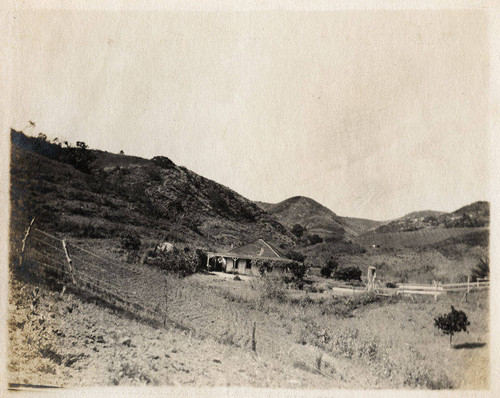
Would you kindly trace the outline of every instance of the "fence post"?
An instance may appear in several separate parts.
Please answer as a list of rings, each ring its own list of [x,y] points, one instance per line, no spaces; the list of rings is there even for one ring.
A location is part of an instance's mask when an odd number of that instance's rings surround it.
[[[72,264],[72,260],[69,255],[66,244],[66,240],[64,238],[62,241],[62,245],[65,253],[69,271],[72,281],[73,284],[76,285],[76,281],[74,276]]]
[[[165,313],[164,322],[164,326],[166,326],[168,317],[168,278],[166,275],[165,280]]]
[[[255,320],[253,324],[252,335],[252,351],[255,352],[256,352],[256,339],[255,335],[256,333],[256,324]]]
[[[22,241],[22,246],[19,260],[19,264],[20,268],[23,264],[24,262],[24,257],[28,239],[29,237],[31,228],[35,220],[35,218],[33,218],[30,223],[26,231],[25,236]]]

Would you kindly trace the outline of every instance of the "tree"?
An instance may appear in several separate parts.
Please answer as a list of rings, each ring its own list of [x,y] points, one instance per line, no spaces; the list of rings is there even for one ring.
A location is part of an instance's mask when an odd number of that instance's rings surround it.
[[[454,334],[463,331],[467,331],[467,327],[470,323],[467,318],[467,316],[464,311],[457,310],[451,305],[451,312],[437,317],[434,320],[434,325],[444,333],[449,335],[450,347],[452,343],[452,338]]]
[[[292,230],[291,230],[294,235],[299,238],[302,237],[304,232],[305,232],[305,228],[301,225],[299,224],[295,224],[292,228]]]
[[[477,281],[477,279],[483,279],[488,277],[490,272],[489,267],[489,261],[481,258],[479,264],[472,270],[471,274],[471,278],[473,282]]]
[[[323,277],[327,278],[331,277],[332,273],[337,269],[339,264],[338,263],[336,259],[330,258],[327,262],[325,266],[322,267],[320,272]]]
[[[348,281],[353,280],[361,280],[362,271],[357,267],[355,266],[343,266],[345,267],[340,267],[335,270],[333,276],[336,279]]]

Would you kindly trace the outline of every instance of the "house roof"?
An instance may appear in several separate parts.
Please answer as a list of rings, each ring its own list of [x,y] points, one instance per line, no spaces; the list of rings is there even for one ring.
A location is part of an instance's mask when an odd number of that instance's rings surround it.
[[[286,257],[270,244],[262,239],[259,239],[255,241],[239,247],[232,250],[232,253],[243,255],[249,255],[255,257],[278,258],[286,259]]]
[[[269,243],[262,239],[257,240],[247,244],[234,249],[229,252],[225,253],[217,253],[217,255],[225,255],[230,257],[251,258],[260,258],[270,260],[274,260],[291,261],[284,254]]]

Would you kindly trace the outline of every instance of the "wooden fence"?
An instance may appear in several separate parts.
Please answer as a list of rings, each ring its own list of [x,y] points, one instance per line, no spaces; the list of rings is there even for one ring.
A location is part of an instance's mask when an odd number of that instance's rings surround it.
[[[464,283],[444,284],[440,284],[439,282],[435,282],[432,284],[409,284],[399,283],[396,288],[375,288],[374,290],[375,294],[388,296],[393,295],[431,295],[436,300],[439,295],[454,292],[462,292],[466,294],[470,293],[472,291],[484,290],[490,288],[490,281],[486,279],[479,279],[473,282],[469,281]]]

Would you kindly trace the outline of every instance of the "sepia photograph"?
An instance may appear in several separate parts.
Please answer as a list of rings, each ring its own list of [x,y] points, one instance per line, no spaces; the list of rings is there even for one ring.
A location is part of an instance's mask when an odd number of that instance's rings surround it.
[[[4,380],[9,391],[84,391],[95,388],[142,388],[141,392],[193,388],[191,396],[215,391],[280,394],[365,390],[428,391],[435,390],[492,391],[490,254],[491,153],[491,19],[489,7],[433,8],[341,8],[328,5],[306,8],[285,3],[240,7],[194,4],[151,7],[87,7],[19,6],[4,13],[9,40],[2,39],[6,76],[4,157],[8,172],[2,182],[6,197],[3,220],[6,234]]]

